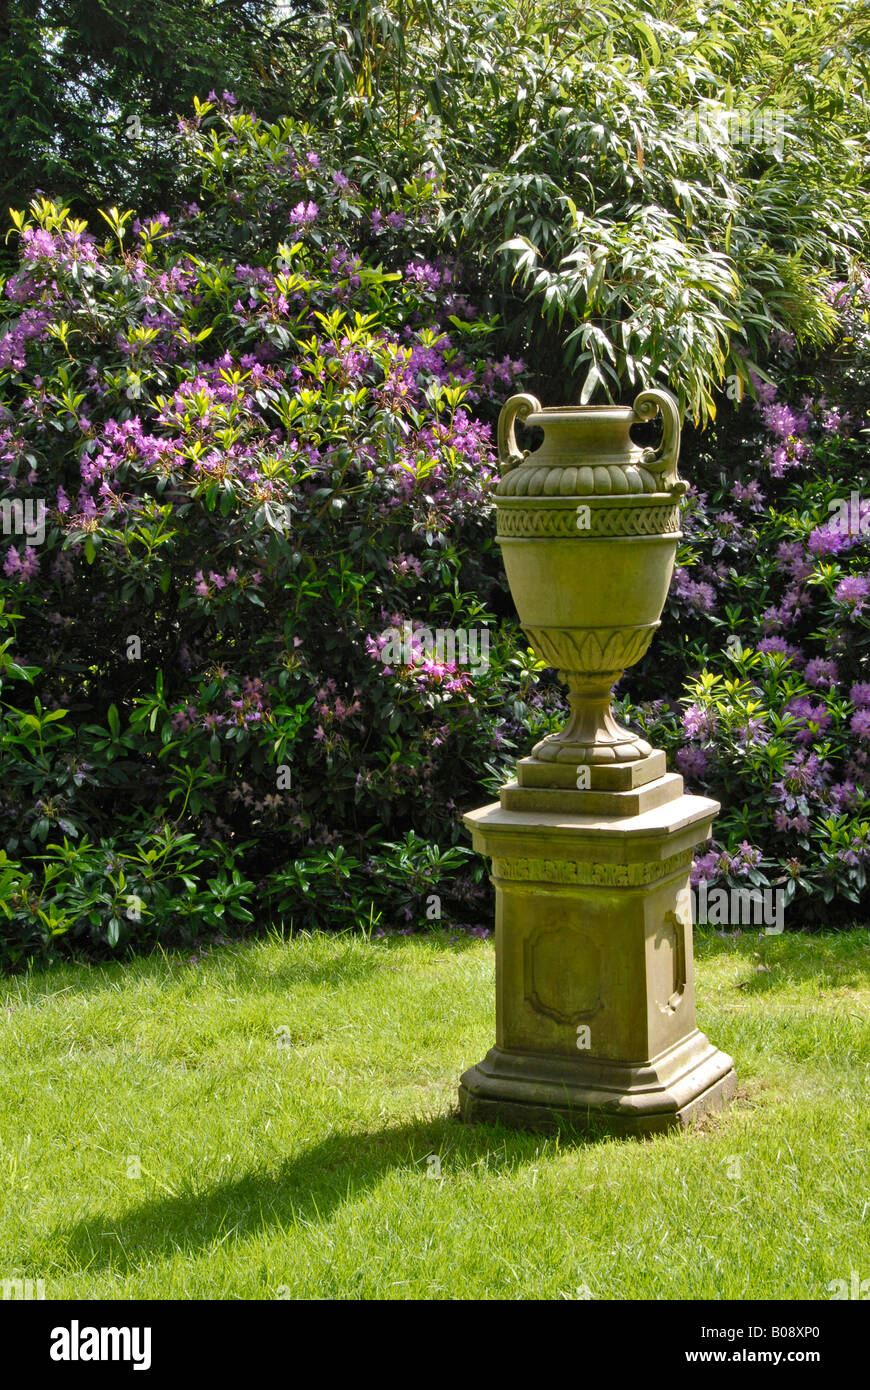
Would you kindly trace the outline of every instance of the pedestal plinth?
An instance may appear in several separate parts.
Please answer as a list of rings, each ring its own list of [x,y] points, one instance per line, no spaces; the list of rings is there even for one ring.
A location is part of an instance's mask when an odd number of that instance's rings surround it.
[[[689,873],[695,846],[709,837],[718,803],[682,793],[682,779],[660,776],[639,786],[599,787],[586,792],[534,786],[534,775],[520,767],[520,783],[503,788],[502,801],[465,815],[476,848],[491,859],[496,896],[496,1042],[484,1059],[461,1076],[460,1109],[466,1121],[500,1120],[510,1125],[543,1130],[554,1128],[561,1116],[579,1126],[638,1135],[681,1125],[727,1101],[737,1086],[732,1061],[696,1029]]]

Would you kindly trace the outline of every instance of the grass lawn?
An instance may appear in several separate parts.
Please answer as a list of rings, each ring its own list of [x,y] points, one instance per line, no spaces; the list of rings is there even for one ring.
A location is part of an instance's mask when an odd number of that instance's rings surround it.
[[[870,1277],[870,933],[719,938],[697,935],[698,1023],[736,1062],[740,1087],[733,1107],[692,1130],[642,1141],[553,1139],[457,1122],[457,1076],[486,1052],[494,1037],[493,943],[426,938],[298,937],[217,947],[202,959],[157,956],[124,965],[64,967],[0,983],[0,1176],[5,1198],[0,1234],[0,1278],[44,1279],[46,1298],[576,1298],[584,1288],[599,1299],[828,1298],[831,1280]]]

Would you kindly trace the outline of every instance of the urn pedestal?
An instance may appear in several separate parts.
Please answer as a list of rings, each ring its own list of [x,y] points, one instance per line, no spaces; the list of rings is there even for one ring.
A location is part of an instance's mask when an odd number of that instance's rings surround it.
[[[497,491],[499,537],[512,593],[528,640],[541,658],[556,666],[569,688],[571,715],[565,728],[538,743],[494,803],[463,817],[476,849],[491,859],[496,898],[496,1040],[484,1059],[462,1075],[459,1094],[462,1117],[547,1131],[564,1119],[583,1128],[638,1135],[680,1125],[724,1104],[736,1089],[733,1062],[696,1029],[689,873],[695,846],[709,838],[718,802],[684,793],[682,777],[667,772],[665,756],[638,734],[619,725],[610,711],[611,686],[645,651],[659,623],[679,538],[679,499],[686,486],[676,476],[680,418],[668,393],[649,390],[628,407],[542,409],[533,396],[514,397],[501,414],[499,440],[502,475]],[[661,408],[666,428],[660,453],[633,445],[628,429]],[[522,418],[545,429],[544,445],[533,455],[519,452],[513,423]]]
[[[496,1040],[485,1059],[461,1076],[460,1105],[465,1120],[493,1120],[534,1129],[550,1129],[558,1117],[617,1133],[646,1133],[688,1123],[694,1116],[722,1105],[735,1091],[733,1062],[696,1029],[689,872],[694,846],[707,838],[719,804],[702,797],[682,795],[659,807],[626,817],[509,811],[497,803],[465,816],[476,849],[491,858],[496,897]]]

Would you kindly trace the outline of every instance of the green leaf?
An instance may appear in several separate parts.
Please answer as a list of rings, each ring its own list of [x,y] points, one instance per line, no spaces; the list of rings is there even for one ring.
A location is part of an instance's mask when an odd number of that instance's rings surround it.
[[[590,368],[584,381],[580,397],[580,405],[586,405],[594,393],[596,388],[603,380],[602,375],[597,365],[593,364]]]

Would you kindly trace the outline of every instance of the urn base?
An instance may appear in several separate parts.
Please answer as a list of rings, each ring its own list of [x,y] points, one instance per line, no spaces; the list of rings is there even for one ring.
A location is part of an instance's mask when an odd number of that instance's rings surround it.
[[[634,790],[662,777],[667,773],[666,755],[662,750],[654,749],[645,757],[618,763],[589,765],[583,769],[584,776],[578,776],[583,766],[541,760],[532,755],[519,759],[517,765],[517,782],[521,787],[575,789],[581,780],[590,790],[611,792]]]
[[[611,690],[623,673],[624,667],[636,659],[634,648],[619,653],[624,665],[618,669],[592,670],[558,669],[559,678],[568,686],[569,720],[559,732],[548,735],[533,747],[532,756],[536,761],[557,767],[582,765],[611,767],[647,759],[654,750],[641,734],[618,723],[611,708]],[[546,660],[558,655],[552,639],[556,636],[577,638],[577,632],[526,628],[527,633],[536,652]],[[640,629],[644,651],[659,623]],[[580,634],[588,639],[595,631],[591,629]]]
[[[500,789],[500,805],[507,810],[551,812],[573,812],[577,814],[625,816],[636,816],[664,805],[682,796],[684,788],[683,778],[677,774],[667,774],[637,789],[620,791],[583,790],[540,787],[534,788],[523,786],[518,782],[508,782]]]
[[[500,803],[503,809],[513,811],[555,812],[622,817],[637,816],[682,798],[685,783],[680,775],[667,772],[665,754],[660,750],[651,750],[646,757],[619,764],[571,766],[563,763],[543,763],[535,756],[519,760],[516,780],[507,783],[500,789]]]

